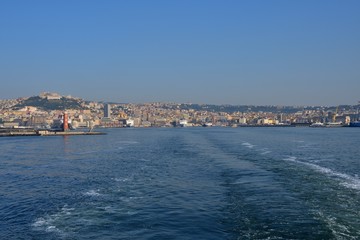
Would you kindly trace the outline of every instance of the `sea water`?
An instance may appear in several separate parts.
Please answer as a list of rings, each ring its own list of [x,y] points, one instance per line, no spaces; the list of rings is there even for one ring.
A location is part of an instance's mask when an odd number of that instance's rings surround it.
[[[302,128],[213,128],[104,129],[107,135],[54,137],[0,137],[0,239],[360,239],[360,129],[352,128],[320,129]]]

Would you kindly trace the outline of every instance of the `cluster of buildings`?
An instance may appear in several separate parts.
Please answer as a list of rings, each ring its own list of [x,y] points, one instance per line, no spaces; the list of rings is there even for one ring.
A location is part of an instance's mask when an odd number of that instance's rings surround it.
[[[43,128],[56,128],[62,123],[63,115],[65,112],[69,118],[69,122],[73,128],[114,127],[167,127],[184,126],[188,127],[205,126],[221,126],[226,127],[249,126],[275,126],[308,125],[319,122],[340,122],[343,124],[347,124],[359,117],[357,106],[344,108],[336,107],[331,110],[325,107],[298,108],[298,111],[288,112],[279,110],[275,112],[271,111],[256,111],[247,110],[242,112],[238,111],[234,112],[227,111],[225,106],[222,111],[214,111],[213,109],[204,107],[200,109],[191,107],[191,104],[184,108],[183,104],[169,103],[121,104],[116,103],[88,102],[68,96],[65,98],[77,101],[82,101],[80,109],[69,109],[65,108],[60,110],[46,109],[40,107],[26,106],[20,108],[16,107],[27,98],[23,98],[12,100],[0,100],[0,127],[9,128],[24,128],[28,127]],[[42,93],[38,97],[52,101],[56,101],[62,99],[61,95],[54,93]]]

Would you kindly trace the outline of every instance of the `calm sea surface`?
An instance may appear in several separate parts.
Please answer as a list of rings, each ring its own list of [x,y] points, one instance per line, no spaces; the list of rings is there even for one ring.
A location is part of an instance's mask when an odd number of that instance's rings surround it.
[[[109,134],[100,136],[36,137],[0,137],[0,239],[360,239],[360,128],[321,129],[301,128],[187,128],[159,129],[104,129]]]

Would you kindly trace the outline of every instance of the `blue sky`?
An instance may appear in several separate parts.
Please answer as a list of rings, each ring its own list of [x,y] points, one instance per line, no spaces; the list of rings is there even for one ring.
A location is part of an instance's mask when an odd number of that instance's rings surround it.
[[[0,99],[37,95],[44,90],[68,94],[90,100],[95,100],[139,103],[156,101],[225,104],[287,105],[323,105],[356,104],[360,99],[360,1],[305,0],[299,1],[276,0],[222,1],[203,0],[105,1],[80,0],[74,1],[36,1],[2,0],[0,6]]]

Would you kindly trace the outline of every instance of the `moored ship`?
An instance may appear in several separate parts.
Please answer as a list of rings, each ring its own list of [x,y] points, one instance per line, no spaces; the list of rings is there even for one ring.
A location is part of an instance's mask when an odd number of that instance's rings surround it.
[[[179,122],[179,126],[182,127],[187,127],[188,125],[188,124],[187,120],[181,119]]]
[[[327,127],[342,127],[345,125],[341,122],[329,122],[324,125]]]
[[[360,127],[360,121],[352,121],[351,123],[350,121],[349,127]]]
[[[324,123],[318,122],[314,122],[316,123],[312,123],[309,127],[325,127]]]

